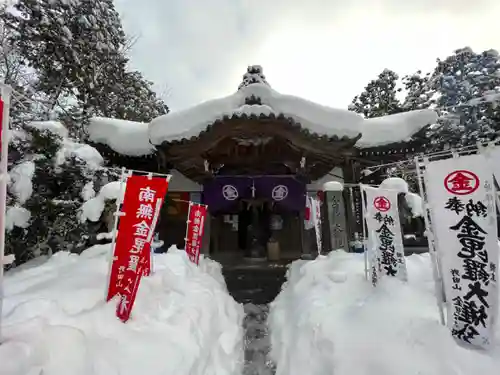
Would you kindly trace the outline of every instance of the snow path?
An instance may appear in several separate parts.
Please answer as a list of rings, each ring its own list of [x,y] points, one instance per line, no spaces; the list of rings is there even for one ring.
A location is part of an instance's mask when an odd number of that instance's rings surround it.
[[[263,305],[245,304],[244,307],[245,316],[243,324],[245,332],[244,342],[245,344],[245,362],[243,375],[275,375],[276,367],[269,357],[270,347],[270,339],[267,324],[267,318],[269,311],[269,305]]]

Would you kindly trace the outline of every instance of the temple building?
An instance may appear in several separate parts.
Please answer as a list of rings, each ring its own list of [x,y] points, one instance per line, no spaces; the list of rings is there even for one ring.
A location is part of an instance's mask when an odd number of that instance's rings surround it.
[[[268,241],[278,242],[282,258],[294,259],[316,253],[314,236],[304,223],[306,195],[320,195],[323,201],[321,214],[323,236],[322,253],[339,248],[349,249],[349,244],[361,231],[360,200],[351,189],[323,189],[326,182],[337,181],[347,186],[359,184],[362,169],[387,161],[400,159],[424,146],[419,134],[429,125],[436,122],[437,116],[433,110],[422,110],[369,119],[347,110],[326,107],[295,96],[280,94],[270,87],[260,66],[250,66],[236,92],[229,96],[204,102],[191,108],[158,117],[148,124],[104,118],[92,118],[88,129],[90,141],[111,164],[138,170],[173,174],[170,187],[157,230],[167,245],[176,244],[181,247],[184,243],[185,223],[189,200],[208,204],[210,213],[202,251],[217,256],[265,257]]]

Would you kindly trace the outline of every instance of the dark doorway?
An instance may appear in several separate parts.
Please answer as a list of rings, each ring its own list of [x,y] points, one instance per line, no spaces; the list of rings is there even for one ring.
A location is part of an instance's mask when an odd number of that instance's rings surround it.
[[[248,202],[244,201],[240,201],[239,207],[240,207],[238,214],[238,248],[242,253],[247,254],[248,248],[249,248],[248,243],[248,229],[251,223],[252,219],[252,215],[251,208]]]

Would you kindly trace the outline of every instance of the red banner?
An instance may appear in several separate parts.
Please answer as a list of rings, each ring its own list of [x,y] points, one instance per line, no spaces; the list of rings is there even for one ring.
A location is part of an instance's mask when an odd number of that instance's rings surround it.
[[[196,264],[199,264],[199,259],[205,225],[206,216],[207,212],[207,207],[208,206],[194,203],[190,203],[188,215],[186,237],[185,250],[190,260]]]
[[[117,316],[124,322],[128,320],[131,312],[141,277],[150,273],[150,259],[151,255],[150,248],[157,219],[168,188],[168,181],[163,177],[131,176],[127,179],[121,214],[118,227],[118,231],[113,252],[113,261],[110,274],[107,301],[119,294],[120,302],[117,308]]]

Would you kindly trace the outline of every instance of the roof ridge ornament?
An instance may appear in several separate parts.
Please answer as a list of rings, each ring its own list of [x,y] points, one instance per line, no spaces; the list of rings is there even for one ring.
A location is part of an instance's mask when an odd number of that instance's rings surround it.
[[[264,84],[270,87],[270,86],[265,77],[262,66],[258,65],[252,65],[247,67],[247,71],[243,76],[243,82],[239,85],[238,90],[253,84]]]

